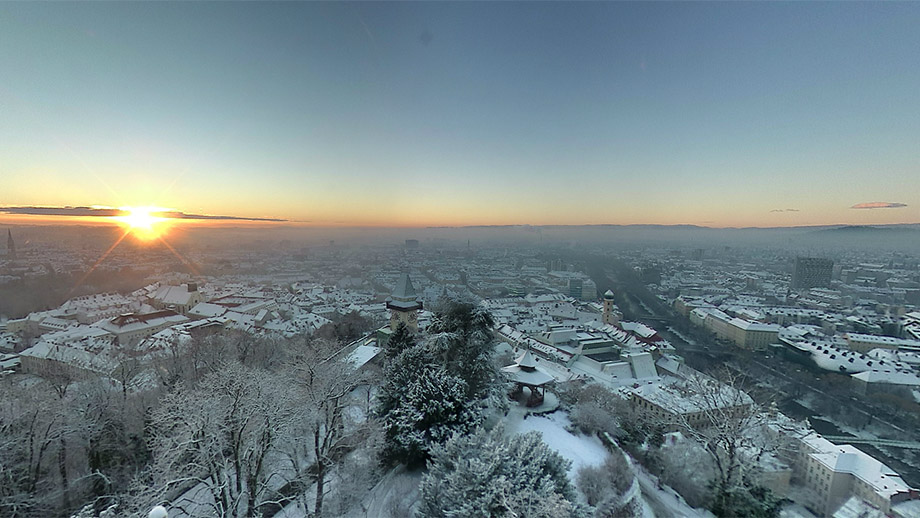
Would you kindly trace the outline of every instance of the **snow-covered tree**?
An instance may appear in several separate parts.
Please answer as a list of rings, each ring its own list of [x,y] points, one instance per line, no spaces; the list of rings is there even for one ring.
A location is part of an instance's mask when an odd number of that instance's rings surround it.
[[[386,342],[385,354],[388,360],[392,360],[400,353],[414,346],[415,344],[415,339],[411,330],[401,321],[396,329]]]
[[[715,476],[715,470],[712,459],[703,446],[695,441],[686,439],[676,434],[668,437],[661,447],[659,456],[661,473],[660,477],[661,481],[680,493],[690,506],[697,507],[704,507],[709,504],[708,500],[711,486]]]
[[[623,399],[613,393],[605,387],[597,383],[593,383],[580,387],[568,389],[569,397],[572,401],[572,409],[570,413],[570,420],[577,426],[581,432],[588,434],[597,434],[608,433],[612,436],[619,436],[622,432],[619,423],[618,414],[623,406]]]
[[[769,517],[778,514],[778,507],[769,490],[758,485],[756,459],[774,447],[761,431],[766,415],[759,406],[744,390],[744,378],[726,369],[715,378],[699,374],[689,377],[684,384],[684,388],[697,411],[693,414],[679,413],[672,416],[669,425],[700,444],[711,460],[715,468],[710,497],[710,509],[718,516],[738,516]]]
[[[359,444],[366,435],[362,424],[364,420],[356,420],[346,411],[354,403],[351,398],[353,391],[365,381],[351,363],[344,358],[335,343],[316,341],[310,349],[297,358],[293,365],[294,380],[302,388],[304,412],[305,437],[293,440],[305,439],[313,459],[312,472],[316,486],[313,515],[318,518],[323,512],[323,503],[326,492],[325,483],[327,474],[342,455]]]
[[[392,360],[387,363],[384,373],[384,380],[378,395],[378,414],[384,416],[397,407],[405,397],[410,387],[414,384],[420,373],[427,369],[433,369],[437,367],[428,349],[422,345],[417,345],[407,349],[400,353]]]
[[[87,460],[92,448],[91,440],[97,436],[101,423],[93,408],[94,400],[91,387],[96,384],[78,379],[73,371],[65,366],[52,364],[45,369],[43,379],[34,382],[18,379],[3,380],[0,391],[4,395],[0,404],[0,516],[49,516],[71,511],[74,504],[92,491],[96,477],[105,478],[101,473],[91,470]]]
[[[197,383],[206,376],[223,368],[226,362],[234,361],[249,367],[272,371],[279,371],[286,360],[289,349],[305,348],[308,338],[304,336],[297,336],[291,339],[281,339],[269,336],[256,336],[241,330],[222,330],[218,332],[197,334],[186,342],[176,339],[166,345],[166,353],[156,361],[156,372],[162,386],[170,388],[181,382]]]
[[[388,361],[383,385],[378,396],[377,412],[384,421],[386,443],[383,460],[418,464],[426,459],[431,445],[444,441],[456,431],[465,431],[478,424],[482,418],[483,401],[497,393],[500,379],[497,367],[492,360],[494,348],[492,329],[494,323],[489,313],[470,304],[455,303],[447,305],[437,313],[429,329],[430,335],[423,343],[403,349]],[[402,342],[401,334],[398,329],[394,336]]]
[[[137,500],[137,506],[164,500],[165,496],[201,483],[206,487],[212,498],[211,504],[216,515],[230,517],[256,516],[261,504],[274,499],[272,479],[283,475],[272,461],[281,446],[289,441],[293,424],[303,419],[301,401],[292,395],[291,379],[233,362],[204,377],[197,387],[179,389],[167,395],[151,416],[150,445],[153,458],[146,478],[139,482],[145,487]]]
[[[569,462],[548,448],[537,432],[505,437],[500,427],[490,431],[481,429],[470,435],[456,435],[444,444],[432,447],[432,456],[421,484],[421,504],[417,515],[423,518],[448,517],[567,517],[583,516],[584,512],[574,501],[575,492],[567,476]]]
[[[432,446],[447,440],[455,433],[466,433],[475,428],[481,420],[479,409],[467,399],[466,385],[463,380],[439,368],[426,367],[415,374],[405,387],[399,399],[391,402],[392,407],[383,416],[385,443],[383,454],[384,460],[402,462],[411,466],[418,465],[426,459]]]
[[[36,496],[39,491],[45,494],[53,493],[56,489],[54,482],[49,475],[61,423],[57,398],[39,387],[32,387],[28,390],[21,386],[8,381],[2,382],[4,396],[0,402],[0,516],[28,516],[46,512],[50,515],[54,507],[52,502],[39,500]]]
[[[496,387],[499,379],[499,373],[492,359],[494,352],[494,321],[488,311],[480,307],[465,303],[456,303],[446,305],[445,309],[435,314],[432,322],[428,329],[430,336],[428,346],[447,372],[464,380],[467,385],[467,394],[470,399],[483,399],[490,396]]]
[[[610,454],[602,465],[584,467],[577,473],[577,483],[579,488],[585,496],[588,504],[596,508],[594,516],[598,518],[630,518],[641,515],[641,506],[636,497],[639,493],[630,494],[630,490],[635,482],[635,475],[624,453],[618,449]]]

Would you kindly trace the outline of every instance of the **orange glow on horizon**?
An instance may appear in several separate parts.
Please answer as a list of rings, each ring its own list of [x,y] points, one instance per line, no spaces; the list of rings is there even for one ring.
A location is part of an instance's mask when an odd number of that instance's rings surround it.
[[[151,241],[164,235],[168,230],[168,223],[172,218],[161,217],[161,214],[170,209],[147,206],[141,207],[121,207],[118,209],[128,213],[122,216],[114,216],[113,219],[121,223],[133,236],[142,241]]]
[[[534,226],[653,225],[694,225],[712,228],[741,228],[798,227],[836,225],[920,224],[916,211],[910,208],[898,209],[854,210],[850,208],[783,212],[770,211],[766,208],[712,207],[697,211],[693,206],[662,207],[652,211],[624,204],[617,206],[616,210],[602,209],[567,210],[563,208],[552,211],[530,207],[523,211],[510,206],[479,204],[466,211],[455,204],[442,211],[437,207],[423,206],[416,210],[380,210],[364,207],[347,207],[338,211],[325,207],[313,207],[309,213],[278,210],[257,210],[241,214],[233,209],[201,208],[199,214],[229,213],[235,216],[196,216],[179,210],[152,206],[126,206],[115,209],[110,206],[92,206],[92,208],[119,212],[95,216],[84,215],[30,214],[0,213],[0,225],[80,225],[117,227],[144,243],[150,243],[176,230],[238,227],[251,228],[405,228],[488,226]],[[290,219],[273,221],[257,218],[285,217]]]

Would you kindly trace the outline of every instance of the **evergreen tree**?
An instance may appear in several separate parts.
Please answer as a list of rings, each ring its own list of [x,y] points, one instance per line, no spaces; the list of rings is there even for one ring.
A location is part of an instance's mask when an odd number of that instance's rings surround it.
[[[779,516],[780,506],[780,500],[775,497],[770,489],[750,482],[742,486],[734,487],[726,491],[714,493],[711,509],[716,516],[722,518],[772,518]]]
[[[431,460],[421,485],[421,506],[417,515],[423,518],[448,517],[509,517],[513,516],[546,517],[582,516],[584,510],[574,503],[575,493],[566,473],[569,462],[547,447],[536,432],[505,438],[500,427],[490,432],[481,429],[470,435],[456,435],[445,444],[433,447]]]
[[[391,361],[386,365],[383,384],[378,395],[378,403],[377,412],[379,416],[384,417],[404,400],[409,389],[423,370],[437,368],[431,354],[424,346],[416,345],[401,352]]]
[[[450,375],[441,369],[424,368],[407,386],[400,399],[392,402],[392,408],[384,417],[385,444],[383,454],[384,460],[403,462],[409,466],[420,465],[427,457],[432,445],[446,441],[455,433],[467,433],[478,425],[481,419],[479,414],[466,399],[466,385],[462,379]]]
[[[461,377],[467,384],[467,395],[472,399],[484,399],[496,387],[499,377],[497,369],[492,360],[494,349],[494,321],[489,313],[485,310],[467,303],[451,303],[442,311],[436,314],[428,331],[432,337],[428,344],[435,356],[440,358],[446,370],[452,374]]]
[[[392,360],[402,352],[409,349],[415,345],[415,338],[409,328],[401,321],[387,342],[385,352],[387,360]]]
[[[432,445],[444,442],[456,431],[465,432],[481,422],[482,400],[491,395],[497,386],[498,372],[492,360],[493,344],[492,327],[495,323],[487,312],[469,304],[453,303],[436,315],[435,322],[429,329],[433,334],[422,344],[414,344],[414,336],[401,324],[391,337],[387,349],[388,362],[385,372],[385,380],[378,396],[377,414],[383,419],[386,440],[383,456],[385,462],[403,462],[409,465],[416,465],[425,460]]]

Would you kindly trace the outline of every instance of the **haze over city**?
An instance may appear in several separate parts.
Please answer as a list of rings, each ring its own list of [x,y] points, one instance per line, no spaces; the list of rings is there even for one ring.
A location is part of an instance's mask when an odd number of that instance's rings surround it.
[[[0,2],[0,518],[920,518],[920,2]]]
[[[920,223],[919,125],[920,8],[914,3],[707,3],[703,4],[629,3],[465,3],[397,4],[105,3],[81,4],[6,3],[0,7],[0,101],[1,207],[157,206],[191,214],[280,219],[297,226],[447,226],[529,224],[689,224],[718,227]],[[2,221],[64,220],[60,217],[15,215],[0,209]]]

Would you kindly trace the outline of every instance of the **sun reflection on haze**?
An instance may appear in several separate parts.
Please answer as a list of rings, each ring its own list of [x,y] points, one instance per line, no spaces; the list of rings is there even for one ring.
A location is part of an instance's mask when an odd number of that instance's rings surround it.
[[[119,222],[135,237],[143,241],[151,241],[164,235],[168,231],[169,222],[172,218],[164,217],[163,214],[169,212],[170,209],[148,206],[142,206],[138,207],[122,207],[118,208],[125,214],[112,218]]]

